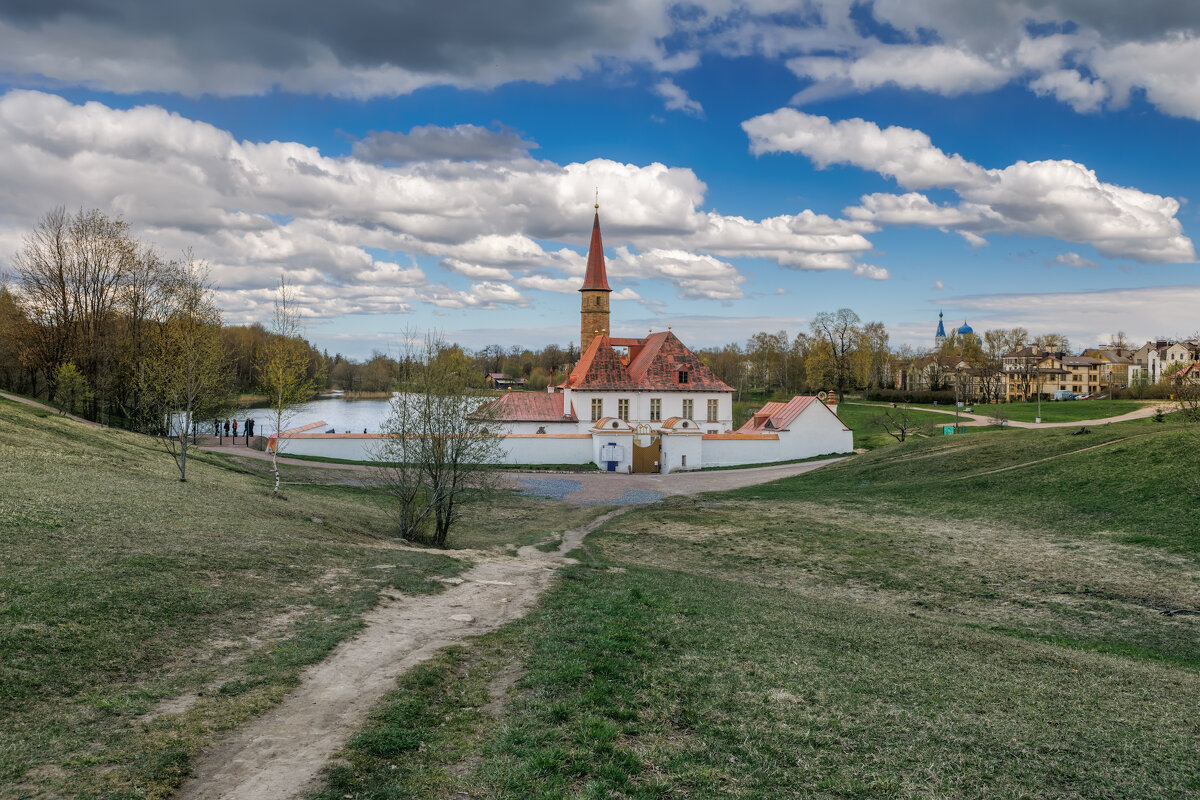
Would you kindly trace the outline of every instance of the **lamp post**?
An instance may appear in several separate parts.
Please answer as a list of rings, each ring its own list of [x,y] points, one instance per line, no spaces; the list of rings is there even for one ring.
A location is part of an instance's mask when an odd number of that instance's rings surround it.
[[[1037,366],[1035,374],[1037,402],[1038,408],[1035,423],[1040,424],[1041,422],[1041,394],[1043,378],[1040,366]]]

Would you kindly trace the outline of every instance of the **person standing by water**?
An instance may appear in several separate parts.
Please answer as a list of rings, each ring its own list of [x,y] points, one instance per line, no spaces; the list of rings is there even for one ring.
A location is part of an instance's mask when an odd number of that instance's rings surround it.
[[[238,423],[235,417],[232,422],[232,431],[233,437],[236,443],[237,432],[238,428]]]
[[[227,418],[224,423],[224,432],[225,436],[229,436],[230,432],[230,420]]]

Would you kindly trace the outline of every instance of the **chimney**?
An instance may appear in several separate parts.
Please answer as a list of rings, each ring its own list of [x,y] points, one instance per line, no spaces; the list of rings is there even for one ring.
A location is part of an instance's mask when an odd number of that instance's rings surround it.
[[[571,413],[572,399],[572,392],[570,382],[569,376],[564,386],[563,395],[563,417],[569,417]]]

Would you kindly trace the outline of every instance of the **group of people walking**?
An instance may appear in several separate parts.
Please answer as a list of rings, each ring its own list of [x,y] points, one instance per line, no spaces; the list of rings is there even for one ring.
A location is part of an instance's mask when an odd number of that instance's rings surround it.
[[[224,436],[231,436],[236,440],[238,433],[238,420],[228,418],[224,420],[223,429]],[[254,436],[255,420],[252,418],[246,418],[242,429],[248,446],[250,437]],[[222,422],[218,419],[214,418],[214,435],[220,437],[222,434]]]

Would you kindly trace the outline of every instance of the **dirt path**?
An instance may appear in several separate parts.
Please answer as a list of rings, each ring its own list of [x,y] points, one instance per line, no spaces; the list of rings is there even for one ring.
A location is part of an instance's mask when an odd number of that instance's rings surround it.
[[[976,473],[952,477],[947,480],[952,482],[971,479],[1013,470],[1025,468],[1048,461],[1071,456],[1123,442],[1135,437],[1123,437],[1095,445],[1026,462]],[[1140,434],[1144,436],[1149,434]]]
[[[309,669],[296,689],[278,707],[241,728],[198,760],[192,780],[176,795],[182,800],[252,799],[267,800],[299,797],[310,788],[324,765],[364,723],[370,711],[391,688],[401,674],[447,646],[498,628],[528,612],[549,584],[557,568],[572,562],[563,555],[578,546],[588,533],[628,508],[623,508],[604,514],[586,525],[566,532],[557,552],[546,553],[529,546],[520,549],[518,557],[483,556],[458,582],[437,596],[397,597],[385,601],[364,617],[365,629],[355,638],[341,644],[327,659]]]
[[[415,597],[399,596],[386,599],[364,617],[365,629],[354,638],[342,643],[328,658],[308,669],[297,688],[279,706],[240,729],[199,758],[193,777],[176,795],[181,800],[294,799],[310,788],[324,765],[364,723],[371,710],[394,685],[400,675],[445,647],[497,628],[525,614],[548,587],[558,567],[573,562],[564,555],[580,545],[588,533],[639,503],[653,502],[665,495],[686,494],[752,485],[811,471],[841,458],[813,462],[739,470],[657,475],[510,473],[505,476],[515,487],[528,489],[554,480],[567,502],[590,504],[624,501],[621,507],[565,533],[557,551],[546,553],[530,545],[520,549],[516,557],[487,555],[464,551],[457,554],[476,559],[475,565],[439,595]],[[238,447],[238,455],[262,456],[255,450]]]
[[[1168,404],[1161,402],[1154,402],[1127,413],[1106,418],[1060,422],[1046,422],[1040,423],[1009,420],[1008,425],[1015,428],[1044,428],[1096,426],[1113,422],[1119,422],[1152,417],[1159,407]],[[959,416],[967,421],[961,424],[972,426],[986,426],[995,424],[993,417],[986,414],[968,413],[959,411]],[[947,414],[952,416],[957,413],[953,410],[926,408],[922,407],[918,410],[934,413]],[[873,406],[878,404],[870,403],[851,403],[852,405]]]
[[[660,475],[614,475],[596,472],[559,476],[549,473],[515,473],[505,476],[518,486],[525,482],[563,481],[567,502],[598,503],[624,498],[625,504],[580,527],[566,531],[557,551],[548,553],[526,545],[515,557],[469,554],[478,560],[459,582],[436,596],[388,598],[364,617],[365,629],[353,639],[342,643],[328,658],[307,670],[299,686],[276,708],[243,727],[198,759],[193,777],[176,796],[182,800],[281,800],[298,797],[311,788],[321,769],[365,721],[371,711],[403,673],[445,647],[495,629],[527,613],[549,585],[558,567],[572,562],[564,555],[580,545],[588,533],[639,503],[652,502],[665,495],[686,494],[752,485],[811,471],[839,459],[751,469]]]
[[[70,414],[64,414],[58,409],[52,406],[27,398],[11,394],[4,392],[0,392],[0,396],[12,401],[33,407],[50,411],[80,423],[96,427],[100,427],[100,423],[95,422]]]

